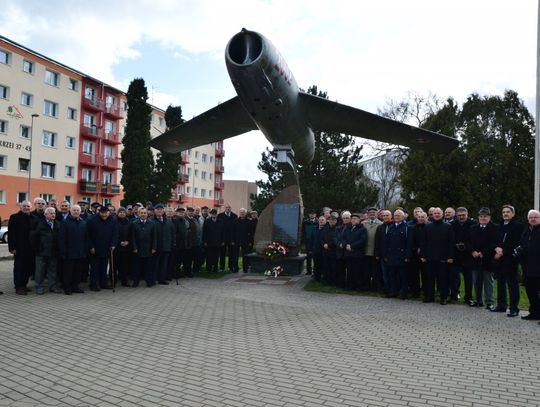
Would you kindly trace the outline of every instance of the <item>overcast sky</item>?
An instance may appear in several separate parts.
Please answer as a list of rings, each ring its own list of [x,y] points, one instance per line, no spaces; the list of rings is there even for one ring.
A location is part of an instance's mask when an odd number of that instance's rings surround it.
[[[536,36],[537,2],[532,0],[509,1],[489,0],[439,2],[430,0],[379,0],[375,2],[348,1],[232,0],[227,1],[185,0],[95,0],[91,1],[31,0],[20,2],[0,0],[2,17],[1,34],[34,50],[124,90],[135,76],[145,78],[152,104],[164,109],[170,104],[182,106],[185,120],[233,97],[235,93],[225,68],[224,49],[229,39],[243,27],[262,33],[281,51],[300,86],[306,89],[313,84],[326,91],[331,99],[373,112],[384,106],[387,99],[402,100],[410,90],[422,95],[433,93],[442,99],[452,96],[461,104],[471,92],[502,95],[505,89],[515,89],[533,113],[536,84]],[[262,151],[269,145],[260,133],[253,132],[225,141],[225,179],[261,179],[256,167]]]

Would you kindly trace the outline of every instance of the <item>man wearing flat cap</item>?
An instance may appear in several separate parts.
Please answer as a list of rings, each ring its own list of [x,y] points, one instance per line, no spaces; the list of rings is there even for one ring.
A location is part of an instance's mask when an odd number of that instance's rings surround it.
[[[478,224],[471,226],[470,233],[470,252],[473,259],[472,267],[473,285],[476,298],[470,305],[481,307],[485,304],[486,308],[490,310],[494,308],[493,288],[493,278],[492,269],[496,252],[495,249],[498,244],[498,226],[491,222],[491,216],[489,208],[483,206],[478,213]]]
[[[88,220],[87,230],[90,249],[90,291],[96,291],[111,288],[108,283],[107,274],[109,259],[117,245],[118,241],[118,225],[116,219],[110,216],[109,208],[105,205],[103,205],[98,208],[98,215],[95,216]]]
[[[360,223],[361,215],[357,213],[353,213],[351,216],[351,224],[344,230],[340,244],[343,251],[343,255],[345,259],[346,271],[346,288],[352,290],[358,290],[360,287],[360,282],[359,280],[361,272],[363,257],[365,252],[365,248],[367,240],[367,232],[363,225]]]

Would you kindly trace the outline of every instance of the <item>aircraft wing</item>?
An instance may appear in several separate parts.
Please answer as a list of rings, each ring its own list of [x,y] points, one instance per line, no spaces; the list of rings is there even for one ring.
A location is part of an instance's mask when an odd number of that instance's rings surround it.
[[[227,101],[162,134],[151,140],[150,146],[164,152],[174,153],[239,135],[258,128],[249,115],[241,103],[237,96]]]
[[[306,93],[300,91],[299,96],[303,111],[307,116],[309,126],[315,131],[337,132],[368,139],[440,153],[448,152],[458,146],[458,140],[450,137],[395,121],[381,116]]]

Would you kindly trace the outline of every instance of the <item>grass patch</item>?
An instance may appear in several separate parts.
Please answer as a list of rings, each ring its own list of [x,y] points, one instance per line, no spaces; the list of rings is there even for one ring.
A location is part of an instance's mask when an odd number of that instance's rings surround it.
[[[384,297],[384,293],[374,292],[356,291],[346,290],[338,287],[325,285],[319,282],[312,280],[305,285],[303,289],[306,291],[315,292],[319,292],[329,294],[341,294],[357,296]],[[520,293],[519,310],[529,310],[529,300],[526,294],[525,289],[521,284],[520,287]],[[461,298],[457,304],[463,304],[464,292],[464,285],[463,279],[460,288],[460,296]],[[496,302],[497,294],[497,287],[498,281],[496,279],[494,285],[494,296]],[[422,299],[421,295],[420,298],[411,298],[409,299],[418,301]],[[509,297],[507,295],[507,302]],[[473,296],[474,298],[474,291]]]

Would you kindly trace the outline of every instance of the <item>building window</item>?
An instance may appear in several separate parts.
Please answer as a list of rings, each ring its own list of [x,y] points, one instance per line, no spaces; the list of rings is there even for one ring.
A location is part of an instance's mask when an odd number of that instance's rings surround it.
[[[110,110],[112,108],[116,108],[116,99],[115,97],[111,95],[107,95],[106,98],[106,108]]]
[[[212,192],[214,192],[210,189],[209,191],[208,189],[208,197],[211,198],[212,198]]]
[[[201,161],[206,163],[207,161],[207,154],[203,153],[201,159],[203,160]]]
[[[6,197],[5,199],[6,194],[4,190],[0,190],[0,204],[5,204],[6,202]]]
[[[0,133],[7,133],[8,127],[8,122],[4,120],[0,120]]]
[[[206,197],[206,189],[201,189],[201,197],[204,198]]]
[[[0,169],[2,169],[2,170],[7,168],[7,156],[4,155],[0,155]]]
[[[78,89],[78,81],[74,79],[70,78],[69,77],[68,87],[70,90],[77,91]]]
[[[198,195],[198,187],[194,187],[193,190],[193,195],[196,196]]]
[[[83,122],[85,127],[89,128],[93,128],[95,125],[95,116],[87,113],[84,113]]]
[[[24,125],[20,125],[20,131],[19,136],[23,138],[28,139],[31,137],[31,127]]]
[[[52,163],[42,162],[41,165],[41,177],[46,178],[55,178],[55,170],[56,164]]]
[[[186,194],[189,194],[187,195],[191,194],[191,188],[192,187],[188,186],[186,188]]]
[[[34,63],[31,61],[27,60],[23,60],[23,71],[27,73],[32,74],[34,73]]]
[[[209,179],[211,182],[213,178],[213,174],[211,173],[209,173]]]
[[[112,203],[112,199],[110,198],[103,198],[102,203],[104,205],[111,205]]]
[[[201,178],[202,180],[206,180],[207,176],[207,172],[205,171],[201,171]]]
[[[66,195],[63,197],[65,198],[63,199],[71,204],[72,200],[72,196],[70,195]]]
[[[159,117],[159,125],[161,128],[164,124],[164,120],[163,117]]]
[[[83,180],[90,182],[94,180],[94,174],[93,170],[84,168],[82,170],[82,176]]]
[[[93,87],[86,86],[85,91],[85,98],[89,100],[94,100],[96,97],[96,89],[92,88]]]
[[[74,167],[72,166],[65,166],[65,176],[69,178],[73,178],[74,176]]]
[[[76,120],[77,118],[77,110],[73,108],[68,107],[67,116],[68,119]]]
[[[115,156],[114,151],[114,147],[109,146],[105,146],[103,152],[104,158],[114,158]]]
[[[83,141],[83,147],[82,152],[86,154],[93,154],[95,145],[93,142],[87,141]]]
[[[195,157],[196,159],[199,158],[199,151],[195,151]]]
[[[19,158],[18,161],[18,170],[21,172],[28,172],[30,160],[28,159],[23,158]]]
[[[49,84],[50,85],[58,87],[59,83],[59,75],[57,72],[49,71],[51,70],[46,70],[45,73],[45,83]]]
[[[188,167],[188,169],[187,173],[188,177],[191,177],[192,172],[192,168],[190,167]]]
[[[103,175],[103,183],[108,184],[112,184],[113,182],[113,174],[110,172],[103,172],[102,177]]]
[[[55,199],[55,195],[54,194],[44,193],[40,193],[40,197],[46,201],[47,202],[48,202]]]
[[[66,139],[66,148],[73,149],[75,148],[75,145],[76,141],[75,137],[67,136]]]
[[[0,99],[9,99],[9,87],[8,87],[4,85],[0,85]]]
[[[57,103],[46,100],[45,99],[44,104],[43,114],[47,116],[53,117],[57,117],[58,111],[58,105]]]
[[[199,173],[199,170],[198,169],[194,169],[194,176],[197,177],[198,177]]]
[[[214,163],[213,162],[214,157],[212,156],[210,156],[209,161],[210,163]]]
[[[27,192],[18,192],[17,195],[17,203],[19,203],[19,204],[26,200],[27,200]]]
[[[32,106],[33,104],[33,95],[23,92],[22,91],[21,98],[21,105],[28,106]]]
[[[56,144],[57,134],[52,132],[46,131],[44,129],[42,137],[42,144],[43,146],[52,147],[56,147]]]
[[[4,50],[1,50],[0,48],[0,63],[5,64],[9,64],[11,59],[11,54]]]

